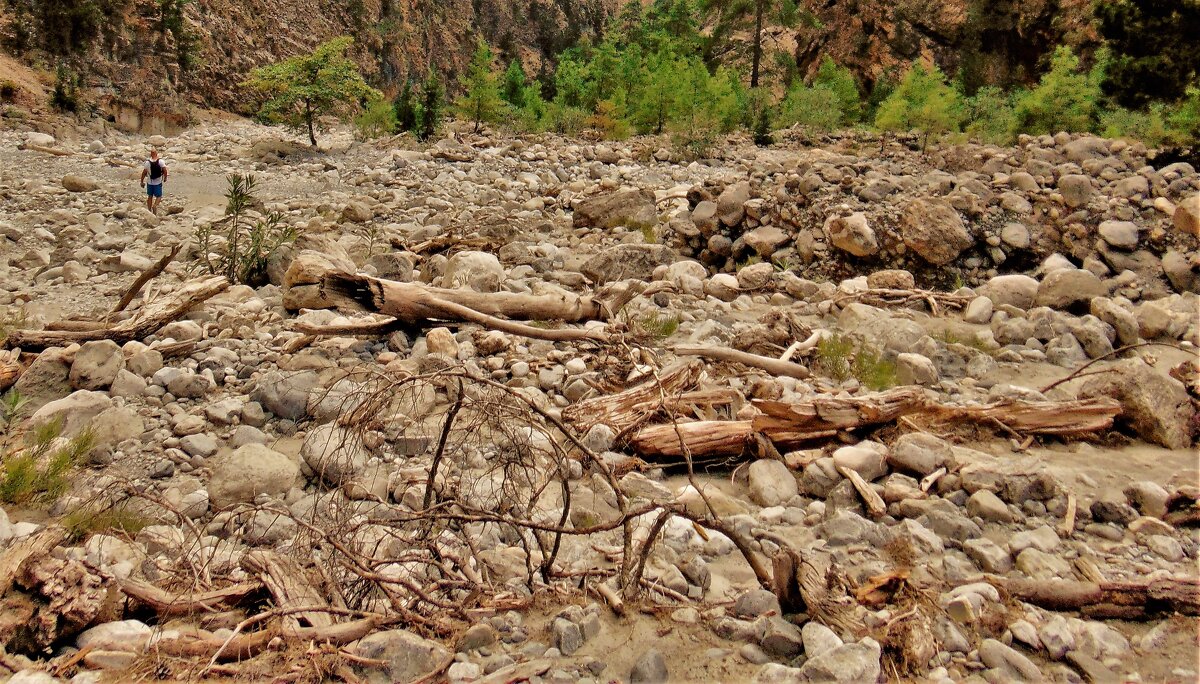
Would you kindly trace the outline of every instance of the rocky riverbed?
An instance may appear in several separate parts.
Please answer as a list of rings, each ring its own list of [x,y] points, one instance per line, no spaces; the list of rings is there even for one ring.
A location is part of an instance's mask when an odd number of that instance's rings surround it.
[[[24,399],[5,430],[12,450],[29,428],[62,419],[62,440],[89,429],[94,438],[62,491],[4,507],[0,522],[5,611],[0,630],[10,682],[127,681],[136,677],[319,681],[756,681],[1194,681],[1197,676],[1197,346],[1200,342],[1200,173],[1184,162],[1157,167],[1138,144],[1065,135],[1022,139],[1017,147],[938,146],[923,155],[910,140],[789,135],[769,150],[730,138],[706,161],[681,160],[656,138],[616,143],[458,134],[423,148],[404,138],[362,144],[339,132],[315,152],[257,124],[217,117],[170,139],[126,136],[100,126],[0,132],[0,298],[6,330],[75,329],[47,348],[23,346],[13,390]],[[227,174],[255,174],[258,200],[249,219],[277,212],[298,237],[270,257],[264,285],[233,285],[127,341],[86,331],[135,323],[206,274],[196,231],[223,234]],[[598,314],[568,323],[532,317],[525,332],[440,315],[395,325],[326,287],[328,273],[354,273],[491,302],[517,295],[542,303],[596,297]],[[136,179],[148,145],[159,148],[171,172],[160,214],[146,211]],[[180,253],[121,313],[111,311],[136,278],[179,243]],[[736,350],[785,364],[784,373],[686,352],[687,348]],[[1083,602],[1037,597],[1030,586],[1091,593]],[[641,388],[655,390],[623,413],[604,403]],[[594,339],[538,340],[568,329],[594,332]],[[632,288],[617,311],[605,305],[615,284]]]

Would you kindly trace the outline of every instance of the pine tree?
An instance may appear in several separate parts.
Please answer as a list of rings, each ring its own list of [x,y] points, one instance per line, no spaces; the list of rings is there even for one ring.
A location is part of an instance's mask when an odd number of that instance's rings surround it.
[[[813,85],[827,88],[836,96],[844,121],[850,123],[861,121],[863,113],[863,103],[857,82],[850,70],[837,65],[829,56],[825,56],[813,81]]]
[[[404,83],[394,102],[395,115],[398,129],[405,132],[412,132],[416,130],[418,119],[418,104],[415,97],[413,80],[409,77]]]
[[[443,114],[443,100],[444,94],[442,85],[436,74],[431,67],[422,86],[421,100],[417,115],[417,136],[419,140],[425,141],[435,136],[440,126]]]
[[[1125,107],[1139,108],[1154,100],[1172,102],[1183,98],[1188,87],[1200,84],[1200,50],[1196,50],[1196,37],[1200,35],[1200,3],[1195,0],[1100,0],[1094,8],[1101,33],[1113,51],[1113,61],[1103,85],[1104,90]]]
[[[948,84],[944,75],[936,66],[929,67],[919,63],[912,67],[889,97],[881,104],[876,119],[876,126],[885,131],[901,131],[918,130],[923,133],[922,152],[926,146],[931,135],[949,132],[958,130],[964,115],[964,109],[961,97],[957,91]]]
[[[764,31],[769,25],[794,27],[802,20],[812,23],[814,19],[810,15],[799,10],[795,0],[701,0],[701,13],[707,17],[712,29],[706,40],[705,55],[710,64],[723,61],[724,56],[736,49],[740,35],[750,34],[751,66],[750,88],[755,88],[760,85],[762,65],[764,54]]]
[[[1043,75],[1038,85],[1019,99],[1016,105],[1015,120],[1017,131],[1033,134],[1055,133],[1060,131],[1077,132],[1088,132],[1096,129],[1102,95],[1100,85],[1104,77],[1104,56],[1099,59],[1096,67],[1089,72],[1081,71],[1079,58],[1068,47],[1060,46],[1053,54],[1049,71]]]
[[[474,121],[474,132],[478,133],[483,123],[490,123],[498,120],[503,109],[503,103],[497,77],[492,68],[493,54],[486,42],[480,40],[466,72],[460,79],[460,84],[466,93],[454,103],[460,115]]]
[[[515,58],[510,63],[503,77],[500,94],[501,98],[517,109],[524,107],[528,82],[527,77],[519,61]]]

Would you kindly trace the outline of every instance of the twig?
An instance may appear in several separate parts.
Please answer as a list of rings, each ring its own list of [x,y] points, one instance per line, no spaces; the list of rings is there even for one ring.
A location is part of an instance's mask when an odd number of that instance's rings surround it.
[[[1068,492],[1067,497],[1067,504],[1065,516],[1057,531],[1060,537],[1064,538],[1068,538],[1072,536],[1074,532],[1077,510],[1077,500],[1074,492]]]
[[[1193,350],[1187,350],[1177,344],[1154,342],[1141,342],[1135,344],[1123,346],[1089,361],[1068,375],[1040,389],[1039,392],[1043,394],[1059,386],[1076,378],[1086,369],[1098,362],[1130,350],[1150,346],[1161,346],[1171,348],[1196,354],[1200,353]]]

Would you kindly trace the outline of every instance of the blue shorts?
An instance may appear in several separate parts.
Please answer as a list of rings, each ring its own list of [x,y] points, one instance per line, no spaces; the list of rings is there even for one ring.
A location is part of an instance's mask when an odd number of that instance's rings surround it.
[[[147,184],[146,187],[148,197],[161,198],[163,195],[163,184]]]

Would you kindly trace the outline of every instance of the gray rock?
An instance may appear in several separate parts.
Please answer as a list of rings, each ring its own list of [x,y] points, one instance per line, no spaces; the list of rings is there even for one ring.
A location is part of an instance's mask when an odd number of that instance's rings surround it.
[[[766,618],[766,627],[760,643],[763,649],[768,653],[778,658],[789,659],[803,652],[804,642],[801,628],[777,615]]]
[[[992,522],[1012,522],[1013,516],[1003,501],[992,492],[986,489],[982,489],[973,493],[967,502],[967,510],[970,515]]]
[[[995,668],[1001,670],[1005,676],[1012,680],[1032,682],[1042,681],[1043,677],[1036,665],[1026,657],[1010,647],[995,639],[984,639],[979,648],[979,656],[983,663],[990,668]]]
[[[989,298],[996,307],[1011,306],[1021,309],[1026,310],[1033,306],[1039,289],[1039,284],[1037,280],[1029,276],[1018,274],[995,276],[978,289],[979,294]]]
[[[818,622],[810,620],[804,624],[801,630],[803,638],[804,650],[806,656],[811,659],[843,646],[842,640],[828,627]]]
[[[942,467],[954,464],[955,460],[950,444],[936,436],[924,433],[912,432],[903,435],[897,439],[888,455],[887,462],[891,467],[923,477]]]
[[[69,438],[74,436],[90,426],[93,420],[112,405],[112,400],[104,393],[86,390],[79,390],[63,398],[45,404],[30,416],[30,425],[39,425],[61,420],[61,436]]]
[[[1191,445],[1191,432],[1195,410],[1185,388],[1180,382],[1157,371],[1138,359],[1129,359],[1110,366],[1107,373],[1088,378],[1080,390],[1080,397],[1107,396],[1117,399],[1122,405],[1120,420],[1132,427],[1144,440],[1173,449],[1185,449]]]
[[[349,482],[365,468],[369,455],[362,445],[360,436],[350,431],[331,423],[319,426],[309,433],[301,447],[300,456],[315,476],[329,485],[336,486]]]
[[[1035,548],[1026,548],[1016,556],[1015,568],[1034,580],[1069,579],[1075,575],[1070,563],[1059,557],[1040,551]]]
[[[857,212],[845,217],[832,215],[827,218],[824,225],[824,230],[831,244],[835,247],[855,256],[862,257],[876,254],[879,250],[879,245],[874,231],[869,225],[865,214]]]
[[[964,250],[973,245],[974,241],[954,207],[944,200],[915,199],[905,208],[900,224],[900,231],[903,243],[931,264],[940,265],[948,263],[957,257]]]
[[[581,266],[580,271],[595,282],[601,284],[631,278],[649,280],[657,267],[670,264],[677,259],[677,255],[669,248],[663,245],[651,244],[620,244],[606,249],[591,258]]]
[[[630,684],[665,684],[669,678],[669,674],[665,658],[662,653],[655,649],[649,649],[638,657],[629,675]]]
[[[1086,205],[1094,194],[1094,190],[1091,179],[1086,176],[1077,174],[1068,174],[1059,179],[1057,186],[1060,193],[1063,197],[1064,202],[1068,207],[1073,209]]]
[[[216,453],[218,449],[218,445],[215,439],[210,435],[206,433],[199,433],[183,437],[180,441],[180,448],[190,455],[202,458],[206,458],[210,457]]]
[[[1061,545],[1061,540],[1055,530],[1047,525],[1043,525],[1035,529],[1019,532],[1010,537],[1008,545],[1011,552],[1014,556],[1028,548],[1033,548],[1048,553],[1057,549]]]
[[[90,192],[99,189],[99,184],[93,180],[76,175],[65,175],[62,179],[61,183],[64,188],[71,192]]]
[[[280,418],[296,421],[307,416],[309,396],[319,391],[319,379],[317,373],[313,371],[287,372],[273,371],[268,373],[259,380],[251,394],[251,399]]]
[[[745,243],[759,255],[765,258],[769,258],[784,245],[791,240],[791,236],[773,224],[756,228],[742,235]]]
[[[259,444],[250,444],[212,459],[210,468],[212,473],[208,488],[211,504],[217,508],[225,508],[234,504],[252,502],[257,495],[264,494],[275,496],[284,494],[295,485],[299,472],[299,466],[288,456]]]
[[[984,572],[1002,574],[1012,569],[1013,563],[1008,551],[986,538],[966,540],[963,544],[963,550],[970,559]]]
[[[1053,614],[1038,627],[1038,637],[1043,647],[1051,658],[1058,660],[1062,659],[1067,652],[1075,648],[1075,637],[1069,626],[1067,619],[1061,615]]]
[[[788,467],[781,462],[770,459],[760,459],[753,462],[748,469],[748,475],[750,499],[761,506],[776,506],[784,503],[798,494],[798,485],[794,476]]]
[[[1092,273],[1083,269],[1065,268],[1052,271],[1045,276],[1039,286],[1035,300],[1035,305],[1063,309],[1077,302],[1086,302],[1093,298],[1107,295],[1107,290],[1102,282]]]
[[[1028,248],[1031,242],[1031,238],[1029,230],[1026,226],[1020,223],[1012,222],[1006,224],[1001,228],[1000,237],[1003,243],[1015,249],[1024,249]]]
[[[65,350],[60,348],[50,348],[40,353],[14,384],[14,389],[26,400],[25,411],[35,411],[47,403],[65,396],[73,390],[69,378],[71,365],[68,361]]]
[[[441,280],[441,286],[452,289],[466,287],[479,292],[495,293],[499,291],[506,277],[506,272],[495,255],[478,251],[464,251],[456,253],[447,260]]]
[[[559,649],[562,654],[569,656],[575,654],[583,645],[584,641],[582,632],[577,624],[566,619],[556,617],[551,626],[554,647]]]
[[[1126,487],[1123,492],[1133,506],[1144,515],[1160,518],[1164,517],[1167,511],[1167,502],[1170,495],[1163,487],[1152,481],[1137,481]]]
[[[901,353],[897,356],[896,365],[897,380],[901,385],[909,385],[932,386],[939,382],[940,376],[937,367],[928,357],[914,353]]]
[[[994,311],[994,306],[992,300],[987,297],[981,296],[974,298],[967,306],[964,312],[963,317],[965,322],[977,324],[985,324],[990,321]]]
[[[884,476],[887,472],[887,463],[888,453],[887,446],[867,439],[857,444],[838,448],[832,455],[835,467],[844,467],[857,472],[867,481],[872,481]]]
[[[108,388],[116,378],[118,372],[124,368],[124,358],[120,347],[110,339],[84,342],[77,353],[70,369],[70,379],[72,386],[77,389],[98,390]]]
[[[1119,249],[1132,250],[1138,246],[1139,230],[1135,223],[1128,221],[1105,221],[1100,224],[1098,231],[1103,240],[1110,245]]]
[[[772,592],[762,589],[753,589],[740,595],[734,606],[734,615],[744,617],[756,617],[769,614],[779,615],[781,611],[778,597]]]
[[[718,197],[716,202],[717,206],[716,215],[722,224],[728,226],[736,226],[740,224],[745,214],[745,206],[750,198],[750,187],[748,182],[743,181],[727,186]]]
[[[653,194],[647,190],[636,189],[601,194],[584,199],[575,204],[572,225],[576,228],[612,228],[618,226],[626,226],[639,227],[645,225],[654,225],[657,221],[657,214]]]
[[[1090,313],[1095,317],[1113,327],[1116,333],[1117,342],[1122,346],[1136,343],[1139,338],[1139,325],[1134,314],[1107,297],[1098,297],[1091,300],[1089,307]]]
[[[843,645],[821,654],[806,661],[798,674],[799,681],[808,682],[863,682],[870,683],[878,681],[881,673],[880,658],[882,649],[876,641],[868,637],[857,643]]]
[[[1173,215],[1173,225],[1180,232],[1200,237],[1200,192],[1183,200],[1177,205]]]
[[[354,665],[355,672],[371,684],[388,684],[413,681],[434,670],[449,656],[449,652],[438,643],[421,637],[405,630],[390,630],[374,633],[360,640],[355,648],[356,655],[368,659],[387,661],[382,668],[364,665]]]

